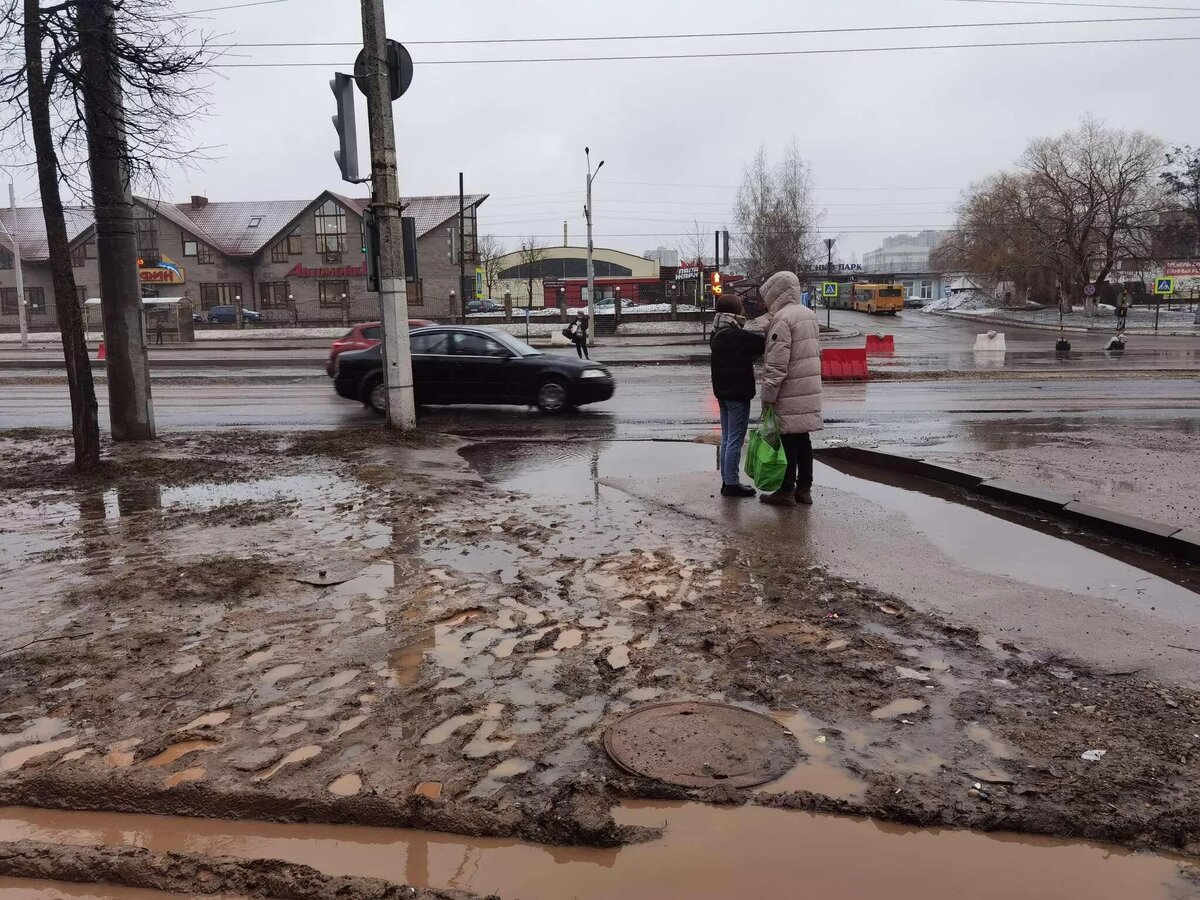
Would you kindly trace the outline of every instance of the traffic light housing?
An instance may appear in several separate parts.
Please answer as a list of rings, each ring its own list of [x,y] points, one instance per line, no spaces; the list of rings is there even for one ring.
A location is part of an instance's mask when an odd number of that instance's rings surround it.
[[[338,136],[338,149],[333,153],[344,181],[355,183],[360,182],[358,164],[357,135],[354,100],[354,80],[352,76],[337,72],[329,83],[336,100],[336,115],[331,119]]]
[[[721,281],[721,276],[719,271],[713,271],[710,275],[710,282],[711,292],[714,297],[719,297],[723,294],[723,289]]]

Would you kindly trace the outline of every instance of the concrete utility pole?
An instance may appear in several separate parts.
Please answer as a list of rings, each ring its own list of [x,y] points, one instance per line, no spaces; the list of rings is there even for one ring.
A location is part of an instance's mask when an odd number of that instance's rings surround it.
[[[461,298],[461,305],[460,314],[462,323],[466,323],[468,295],[465,282],[465,219],[464,174],[459,172],[459,218],[458,243],[459,282]]]
[[[404,275],[403,237],[384,9],[383,0],[362,0],[362,12],[366,91],[371,154],[372,207],[378,225],[379,239],[379,279],[384,371],[387,390],[387,419],[390,427],[399,430],[413,430],[417,426],[409,338],[406,286]]]
[[[9,190],[9,199],[12,227],[5,229],[11,243],[14,260],[15,284],[17,297],[21,349],[28,349],[28,313],[24,293],[22,262],[17,233],[17,215],[15,201],[15,187],[10,181]]]
[[[111,430],[114,441],[153,440],[155,433],[149,363],[138,266],[138,242],[127,160],[128,151],[120,74],[115,55],[116,35],[111,0],[81,0],[77,14],[81,36],[81,66],[86,75],[83,86],[101,293],[101,304],[107,355],[107,373]]]
[[[593,249],[593,229],[592,183],[604,163],[603,159],[593,172],[590,165],[590,149],[585,146],[585,157],[587,162],[586,204],[584,210],[587,228],[587,279],[588,301],[588,314],[591,326],[591,335],[595,335],[596,326],[595,319],[595,311]]]

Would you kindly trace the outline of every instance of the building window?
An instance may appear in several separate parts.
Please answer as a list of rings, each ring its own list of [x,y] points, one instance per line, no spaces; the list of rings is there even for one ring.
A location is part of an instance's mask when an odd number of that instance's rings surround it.
[[[39,287],[25,288],[25,298],[27,302],[29,311],[35,313],[46,313],[46,308],[45,293],[43,288]]]
[[[421,279],[415,280],[406,280],[407,304],[410,306],[423,306],[423,283]]]
[[[287,244],[283,241],[274,245],[272,248],[271,258],[273,263],[287,263],[289,257]]]
[[[303,244],[302,235],[298,232],[293,232],[287,236],[287,255],[301,255],[303,252]]]
[[[921,288],[920,299],[932,299],[932,288],[933,286],[932,281],[925,280],[921,282]]]
[[[240,283],[203,283],[199,284],[201,304],[202,308],[209,308],[222,305],[234,305],[238,302],[236,298],[242,294]]]
[[[0,246],[0,270],[14,269],[14,256],[12,252],[6,248]]]
[[[182,253],[183,257],[187,258],[196,256],[198,251],[198,242],[193,236],[183,231],[182,236]]]
[[[0,314],[9,315],[14,315],[18,314],[17,293],[15,288],[4,288],[0,290]]]
[[[315,218],[317,252],[326,256],[326,262],[331,254],[340,254],[345,251],[346,229],[346,217],[344,209],[333,200],[329,200],[316,209]]]
[[[86,302],[87,298],[87,286],[83,285],[77,285],[77,301],[82,307]]]
[[[349,291],[349,282],[344,280],[338,281],[322,281],[318,283],[319,307],[324,308],[341,308],[348,299]]]
[[[215,255],[211,246],[198,242],[197,247],[196,259],[198,264],[212,264],[215,260]]]
[[[251,218],[248,225],[248,228],[256,228],[260,226],[262,221],[262,217],[257,216]]]
[[[86,265],[86,242],[77,246],[71,250],[71,256],[72,266],[78,268]]]
[[[288,281],[280,282],[260,282],[260,309],[264,310],[275,309],[286,309],[290,307]]]
[[[136,225],[139,256],[144,259],[156,261],[160,259],[159,239],[156,214],[146,208],[138,206],[137,211]]]

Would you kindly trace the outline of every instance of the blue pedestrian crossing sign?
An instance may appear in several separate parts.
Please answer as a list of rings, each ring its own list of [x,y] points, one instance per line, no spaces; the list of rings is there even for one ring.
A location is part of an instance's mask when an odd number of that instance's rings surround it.
[[[1164,277],[1162,278],[1156,278],[1155,282],[1154,293],[1157,295],[1170,295],[1174,293],[1174,279],[1170,277]]]
[[[822,286],[822,297],[837,297],[839,293],[838,288],[838,283],[834,282],[824,282]]]

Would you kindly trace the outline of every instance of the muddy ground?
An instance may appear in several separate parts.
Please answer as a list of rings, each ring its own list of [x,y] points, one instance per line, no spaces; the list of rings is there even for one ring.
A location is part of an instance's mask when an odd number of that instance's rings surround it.
[[[682,515],[627,502],[553,504],[487,485],[448,437],[401,441],[376,428],[350,433],[174,435],[150,447],[117,447],[101,474],[78,480],[67,467],[68,441],[55,433],[5,433],[0,446],[0,804],[423,827],[464,834],[607,846],[655,838],[653,827],[617,825],[609,810],[622,797],[692,798],[831,811],[907,823],[1095,838],[1200,855],[1200,695],[1129,672],[1094,673],[1068,658],[1046,658],[909,608],[903,601],[795,562],[786,549],[743,546]],[[627,774],[610,762],[600,743],[605,729],[629,708],[676,699],[724,700],[774,715],[796,735],[804,758],[787,776],[762,788],[683,790]]]

